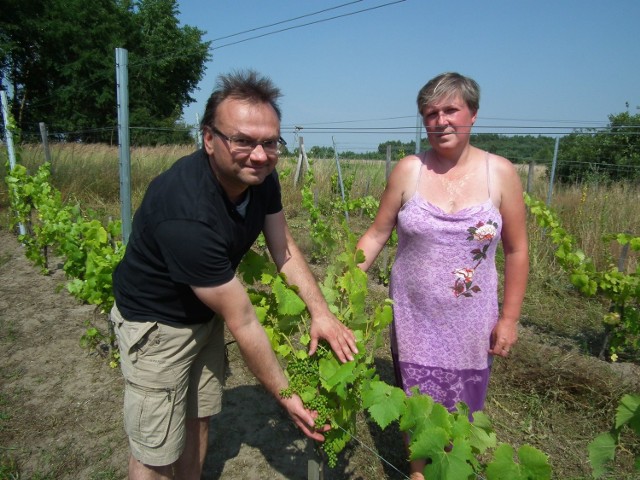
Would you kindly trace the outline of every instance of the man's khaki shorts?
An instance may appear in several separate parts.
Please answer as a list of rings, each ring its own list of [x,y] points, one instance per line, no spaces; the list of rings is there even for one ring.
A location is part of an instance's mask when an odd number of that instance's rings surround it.
[[[190,418],[200,418],[215,415],[221,411],[225,369],[224,323],[218,316],[208,323],[193,325],[173,326],[158,322],[125,321],[114,304],[111,316],[121,356],[121,367],[125,381],[124,406],[124,424],[129,440],[132,455],[142,463],[152,466],[162,466],[174,463],[183,451],[185,443],[185,419]]]

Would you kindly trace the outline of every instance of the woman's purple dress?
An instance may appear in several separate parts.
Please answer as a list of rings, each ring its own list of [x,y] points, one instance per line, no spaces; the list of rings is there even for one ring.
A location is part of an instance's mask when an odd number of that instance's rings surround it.
[[[421,393],[427,394],[450,410],[460,401],[466,402],[472,412],[483,409],[488,385],[491,359],[488,353],[491,333],[498,319],[497,274],[495,264],[495,254],[502,226],[501,215],[490,199],[481,204],[450,214],[426,201],[418,192],[402,206],[397,219],[398,248],[391,274],[390,295],[394,303],[394,319],[391,335],[394,364],[400,386],[409,394],[411,387],[418,386]]]

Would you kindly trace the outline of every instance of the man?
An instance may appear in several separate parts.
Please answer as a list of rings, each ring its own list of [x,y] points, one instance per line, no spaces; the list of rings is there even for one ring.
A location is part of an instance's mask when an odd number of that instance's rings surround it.
[[[129,476],[133,479],[199,479],[206,454],[210,417],[220,411],[224,369],[224,323],[237,341],[248,367],[309,438],[321,441],[327,428],[314,429],[314,413],[305,409],[299,397],[281,398],[278,393],[288,384],[244,288],[234,271],[257,237],[263,231],[272,259],[291,284],[297,285],[312,317],[310,354],[314,354],[320,338],[327,340],[341,361],[351,360],[357,351],[353,333],[331,314],[302,254],[290,234],[282,209],[279,183],[275,169],[282,140],[280,136],[280,112],[277,102],[280,92],[269,79],[250,70],[219,77],[216,89],[209,99],[201,125],[205,148],[179,160],[151,183],[134,220],[126,254],[114,273],[115,304],[111,314],[121,353],[121,366],[125,380],[125,426],[131,449]]]

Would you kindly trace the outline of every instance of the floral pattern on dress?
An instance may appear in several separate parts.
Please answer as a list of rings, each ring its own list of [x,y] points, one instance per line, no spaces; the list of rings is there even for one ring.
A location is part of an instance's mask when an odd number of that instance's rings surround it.
[[[497,233],[498,229],[498,223],[489,219],[486,223],[481,221],[474,226],[467,228],[469,235],[466,240],[477,242],[486,242],[481,247],[475,248],[470,252],[475,263],[473,267],[456,268],[452,273],[455,277],[455,281],[452,289],[455,297],[470,297],[482,290],[478,285],[474,285],[473,280],[474,273],[477,268],[487,257],[487,252]]]

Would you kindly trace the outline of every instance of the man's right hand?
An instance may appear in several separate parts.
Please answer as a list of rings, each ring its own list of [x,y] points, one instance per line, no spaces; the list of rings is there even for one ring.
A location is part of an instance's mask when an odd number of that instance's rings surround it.
[[[302,431],[308,438],[321,442],[325,441],[322,433],[330,430],[331,426],[328,424],[319,429],[315,425],[315,419],[318,414],[305,408],[300,397],[294,394],[289,398],[280,398],[280,402],[287,411],[293,421]]]

